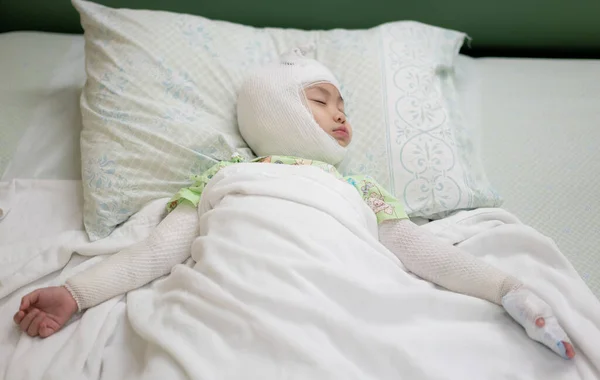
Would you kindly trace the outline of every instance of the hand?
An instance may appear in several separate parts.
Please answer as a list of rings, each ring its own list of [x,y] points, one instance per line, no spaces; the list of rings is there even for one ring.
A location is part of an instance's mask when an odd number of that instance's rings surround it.
[[[573,346],[566,333],[559,324],[557,319],[554,315],[550,306],[530,290],[523,287],[509,291],[502,299],[502,304],[506,311],[520,324],[524,327],[527,333],[530,338],[543,344],[562,357],[566,359],[572,359],[576,354]]]
[[[33,337],[38,336],[45,338],[53,334],[62,328],[67,321],[77,312],[78,308],[76,301],[65,287],[50,287],[38,289],[26,295],[22,298],[19,310],[14,316],[15,323],[19,325],[22,331]]]

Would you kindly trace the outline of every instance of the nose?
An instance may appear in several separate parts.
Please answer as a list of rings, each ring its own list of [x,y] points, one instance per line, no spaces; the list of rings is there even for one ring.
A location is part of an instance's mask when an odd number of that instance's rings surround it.
[[[344,124],[346,121],[346,117],[344,113],[338,110],[335,116],[335,121],[341,124]]]

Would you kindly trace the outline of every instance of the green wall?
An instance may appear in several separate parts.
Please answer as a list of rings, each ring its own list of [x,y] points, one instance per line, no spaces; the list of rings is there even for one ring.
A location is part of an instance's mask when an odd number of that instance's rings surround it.
[[[485,0],[249,0],[99,0],[98,3],[114,7],[156,9],[195,14],[210,18],[258,26],[290,27],[305,29],[360,28],[371,27],[383,22],[410,19],[466,32],[473,38],[472,47],[467,53],[478,55],[561,56],[600,57],[600,0],[521,0],[489,1]],[[74,33],[81,33],[78,15],[68,0],[0,0],[0,32],[18,30],[35,30]]]

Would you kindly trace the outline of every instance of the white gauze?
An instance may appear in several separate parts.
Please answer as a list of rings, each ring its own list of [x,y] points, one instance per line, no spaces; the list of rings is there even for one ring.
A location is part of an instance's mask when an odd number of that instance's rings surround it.
[[[330,83],[339,90],[338,82],[330,70],[316,60],[305,57],[299,49],[294,49],[289,53],[282,55],[278,62],[266,65],[250,73],[239,90],[237,109],[238,124],[241,135],[257,156],[267,156],[272,155],[293,156],[320,161],[335,165],[343,160],[346,149],[319,127],[310,110],[304,92],[304,88],[313,84],[325,82]]]

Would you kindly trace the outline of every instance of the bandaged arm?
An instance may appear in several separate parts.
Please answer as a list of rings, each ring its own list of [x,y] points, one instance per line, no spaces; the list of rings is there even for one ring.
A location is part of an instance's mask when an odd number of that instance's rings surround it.
[[[501,304],[503,295],[523,285],[518,279],[503,272],[461,249],[442,241],[432,234],[416,225],[407,219],[394,219],[383,221],[379,226],[379,237],[382,244],[398,257],[407,269],[416,275],[426,280],[443,287],[451,291],[487,300],[497,304]]]
[[[198,235],[198,215],[196,207],[187,202],[183,202],[167,215],[149,236],[144,240],[115,254],[101,262],[68,279],[65,286],[74,298],[80,311],[89,308],[120,294],[133,290],[169,273],[174,266],[186,260],[190,255],[191,244]]]

